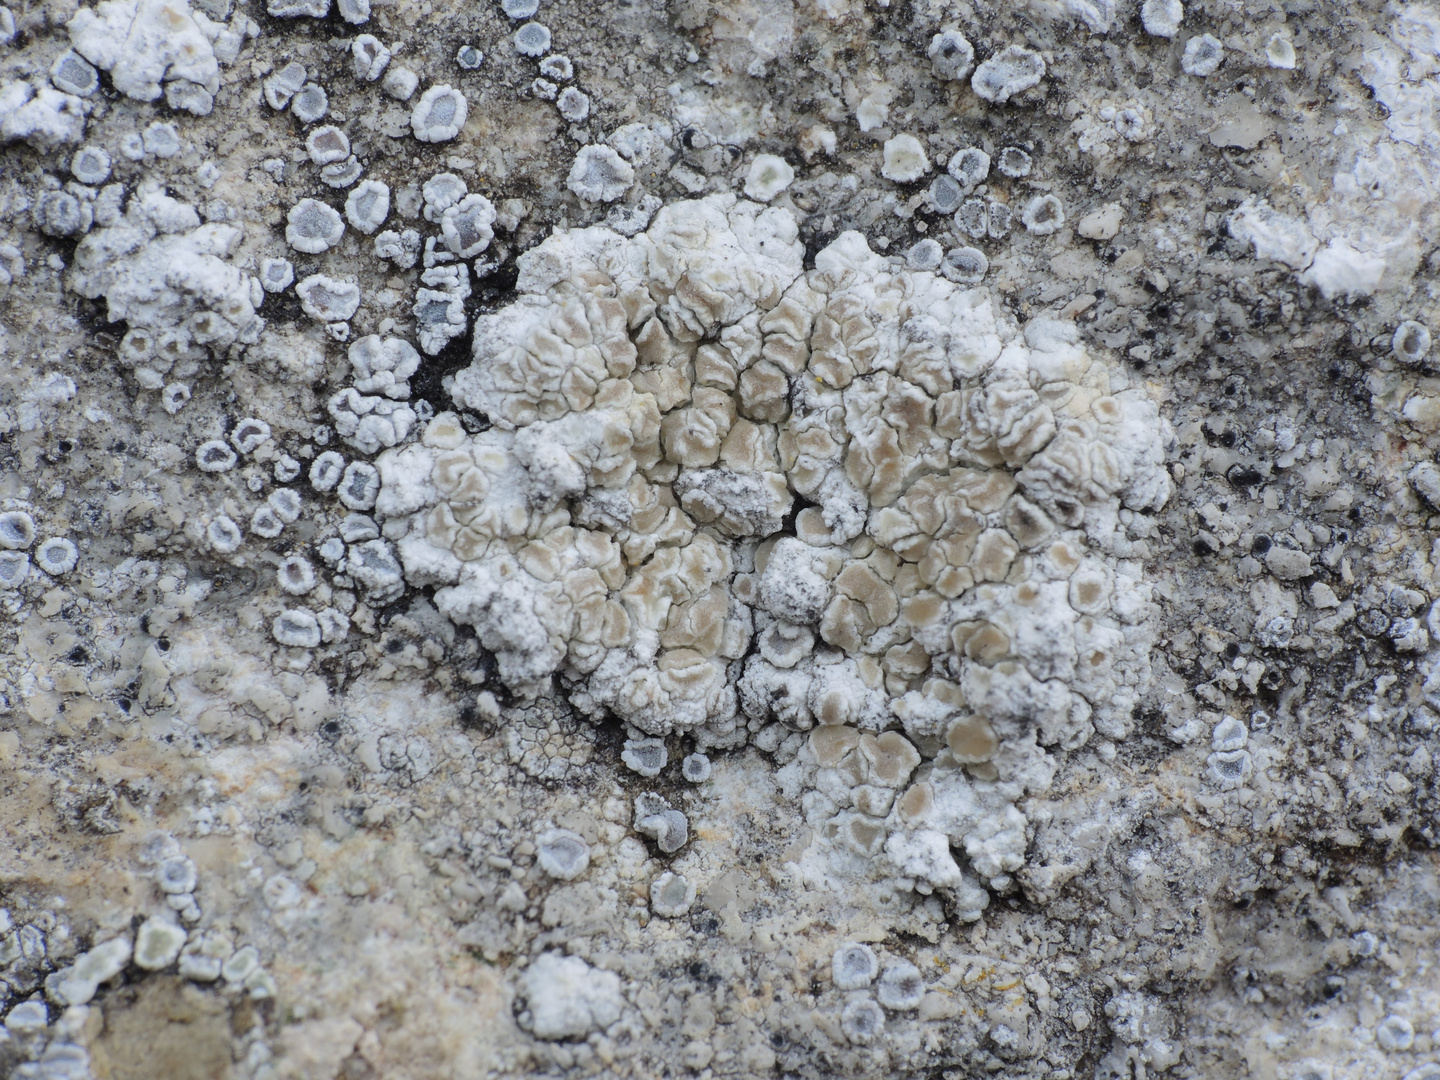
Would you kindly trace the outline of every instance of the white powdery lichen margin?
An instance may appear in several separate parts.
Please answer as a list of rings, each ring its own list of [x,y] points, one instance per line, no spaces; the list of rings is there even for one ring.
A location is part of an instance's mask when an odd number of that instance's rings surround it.
[[[724,196],[670,205],[632,240],[601,227],[558,233],[520,259],[519,300],[476,321],[474,362],[450,384],[457,404],[490,417],[493,428],[472,436],[448,413],[431,421],[420,443],[382,454],[379,503],[412,585],[438,585],[436,604],[454,620],[474,626],[507,685],[522,696],[543,693],[557,675],[580,710],[614,714],[650,736],[689,731],[701,747],[809,745],[796,764],[838,856],[895,872],[918,888],[951,890],[960,911],[978,915],[977,891],[947,852],[957,842],[981,876],[1003,885],[1023,861],[1027,822],[1014,803],[1047,789],[1056,764],[1050,750],[1082,746],[1094,730],[1122,739],[1149,674],[1150,604],[1135,545],[1172,489],[1162,460],[1167,427],[1153,402],[1116,366],[1088,354],[1071,323],[1033,321],[1023,333],[994,314],[988,295],[872,252],[858,233],[842,234],[805,273],[791,213]],[[786,531],[797,492],[807,502]]]

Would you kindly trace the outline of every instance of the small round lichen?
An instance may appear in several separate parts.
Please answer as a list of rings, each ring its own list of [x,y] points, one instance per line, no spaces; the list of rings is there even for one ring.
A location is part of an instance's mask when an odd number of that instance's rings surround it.
[[[365,180],[356,187],[347,198],[345,210],[347,220],[354,228],[367,235],[373,234],[386,220],[390,207],[390,192],[387,185],[377,180]]]
[[[523,55],[531,57],[540,57],[549,50],[551,42],[551,33],[547,27],[537,22],[531,22],[519,27],[513,38],[516,51]]]
[[[187,856],[176,855],[162,861],[156,871],[156,881],[162,892],[173,895],[192,893],[197,885],[198,877],[195,865]]]
[[[262,505],[256,509],[251,517],[250,528],[251,533],[266,539],[273,539],[279,536],[284,528],[284,523],[269,505]]]
[[[368,510],[374,506],[381,486],[379,471],[367,462],[356,461],[347,466],[339,485],[338,494],[341,503],[352,510]]]
[[[1410,1049],[1414,1041],[1414,1032],[1412,1024],[1404,1018],[1393,1014],[1384,1018],[1375,1030],[1375,1040],[1382,1050],[1393,1053],[1402,1053]]]
[[[325,125],[314,130],[306,137],[306,147],[312,162],[317,165],[324,165],[344,160],[349,157],[351,148],[348,136],[339,128],[333,125]]]
[[[589,865],[590,847],[580,835],[568,829],[554,828],[541,833],[536,839],[537,859],[544,871],[550,876],[559,880],[570,881],[582,874]]]
[[[228,471],[236,465],[238,458],[234,450],[223,440],[206,441],[196,450],[196,464],[201,471],[215,473]]]
[[[649,890],[651,910],[654,914],[669,918],[681,917],[689,911],[696,897],[696,887],[682,875],[667,871],[652,882]]]
[[[468,106],[465,96],[459,91],[447,85],[438,85],[427,89],[412,111],[411,122],[413,134],[420,141],[430,143],[449,141],[457,136],[464,125],[468,114]]]
[[[0,513],[0,547],[13,550],[29,548],[35,539],[36,531],[33,519],[29,513],[21,510],[13,510]]]
[[[634,169],[612,147],[590,144],[581,148],[577,154],[567,179],[569,190],[587,202],[612,202],[620,198],[634,181]]]
[[[111,160],[109,154],[102,148],[91,146],[83,146],[71,159],[71,172],[80,183],[93,186],[101,184],[111,175]]]
[[[188,385],[180,382],[176,382],[165,385],[161,394],[161,403],[166,412],[172,415],[177,414],[180,410],[191,398],[191,392]]]
[[[29,576],[30,562],[29,556],[21,552],[11,551],[0,551],[0,589],[9,590],[19,588]]]
[[[1408,366],[1416,366],[1422,363],[1430,351],[1432,339],[1428,328],[1415,320],[1408,320],[1397,326],[1391,341],[1392,350],[1397,359]]]
[[[291,246],[309,255],[322,253],[338,243],[343,235],[345,226],[340,213],[327,205],[312,198],[303,198],[289,211],[287,218],[286,239]]]
[[[1063,206],[1058,198],[1052,194],[1045,194],[1036,197],[1027,204],[1021,215],[1022,222],[1030,233],[1038,235],[1046,235],[1056,232],[1064,225],[1065,217]]]
[[[1244,749],[1248,741],[1248,730],[1243,722],[1232,716],[1225,716],[1214,728],[1212,734],[1212,748],[1217,751],[1236,751]]]
[[[316,457],[310,468],[309,475],[310,484],[317,490],[324,492],[334,489],[344,475],[345,465],[344,458],[336,451],[325,451]]]
[[[1217,71],[1224,59],[1224,47],[1218,39],[1207,33],[1190,39],[1186,44],[1181,61],[1182,69],[1188,74],[1199,77],[1206,77]]]
[[[590,108],[590,97],[575,87],[569,87],[559,93],[557,100],[557,107],[563,119],[570,123],[581,123],[589,116]]]
[[[907,264],[913,269],[925,271],[934,271],[940,268],[944,253],[944,248],[934,239],[926,238],[919,241],[909,249],[906,255]]]
[[[328,96],[322,87],[314,83],[307,83],[290,100],[289,109],[292,114],[303,123],[313,123],[323,118],[328,111]]]
[[[251,454],[271,438],[271,429],[265,421],[254,418],[245,418],[239,422],[231,434],[230,441],[237,451],[246,455]]]
[[[960,207],[964,193],[961,186],[955,179],[948,175],[940,175],[932,183],[930,189],[930,198],[932,206],[939,214],[951,214]]]
[[[700,784],[710,779],[712,768],[709,757],[703,753],[696,752],[686,756],[682,761],[681,766],[682,776],[691,783]]]
[[[1181,0],[1145,0],[1141,9],[1141,19],[1145,30],[1149,35],[1170,38],[1176,36],[1184,16],[1184,8]]]
[[[312,564],[301,555],[290,555],[280,563],[276,571],[278,584],[287,593],[294,595],[302,595],[312,590],[316,584],[316,575]]]
[[[950,250],[946,253],[940,269],[947,279],[964,284],[975,284],[982,280],[988,269],[988,259],[978,248],[962,246]]]
[[[320,626],[314,614],[301,608],[283,611],[272,623],[272,634],[277,642],[288,647],[305,648],[316,648],[321,642],[322,638]]]
[[[837,989],[846,990],[858,990],[869,986],[874,980],[879,970],[878,960],[873,950],[863,943],[851,942],[841,946],[832,956],[832,979]]]
[[[1032,167],[1032,156],[1019,146],[1008,146],[1002,149],[997,162],[997,168],[1004,175],[1011,178],[1023,178],[1030,174]]]
[[[68,572],[74,568],[78,559],[78,551],[74,543],[67,538],[56,537],[47,539],[40,544],[35,553],[35,562],[40,569],[51,576],[57,576]]]
[[[237,551],[243,542],[243,533],[237,524],[227,515],[219,515],[207,525],[206,536],[212,549],[221,554],[228,554]]]
[[[908,961],[901,960],[889,964],[880,976],[876,992],[880,1004],[891,1011],[902,1011],[918,1008],[925,993],[924,980],[918,968]]]
[[[553,54],[544,58],[539,65],[540,74],[547,78],[562,82],[574,77],[574,65],[570,58],[562,54]]]
[[[930,162],[920,141],[914,135],[900,134],[886,141],[883,148],[882,177],[898,183],[907,183],[918,179],[930,170]]]
[[[967,192],[986,180],[992,163],[989,155],[981,148],[969,147],[956,152],[949,161],[947,171],[961,186]]]
[[[792,167],[781,157],[771,154],[759,154],[753,161],[747,174],[744,190],[747,197],[763,202],[769,202],[792,183],[795,175]]]
[[[864,1045],[872,1042],[884,1032],[885,1017],[880,1005],[870,998],[858,998],[847,1005],[841,1015],[841,1028],[849,1041],[858,1045]]]
[[[1015,95],[1039,84],[1046,71],[1045,61],[1038,53],[1017,45],[1011,45],[983,63],[976,69],[971,81],[972,88],[979,97],[1001,105]]]
[[[650,778],[658,775],[664,768],[668,760],[668,752],[662,739],[655,738],[627,739],[620,757],[624,764],[642,777]]]
[[[947,81],[964,79],[971,71],[974,63],[974,49],[968,40],[958,31],[951,29],[937,34],[933,37],[927,49],[927,54],[932,64],[932,69],[937,77]]]

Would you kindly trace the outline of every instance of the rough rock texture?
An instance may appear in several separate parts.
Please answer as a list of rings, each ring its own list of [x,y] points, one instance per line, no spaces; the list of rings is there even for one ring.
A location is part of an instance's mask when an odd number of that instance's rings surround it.
[[[1440,290],[1440,6],[1096,0],[985,4],[671,0],[623,5],[252,0],[0,0],[0,813],[0,1076],[337,1080],[564,1076],[1434,1079],[1440,1076],[1440,867],[1435,850],[1440,729]]]

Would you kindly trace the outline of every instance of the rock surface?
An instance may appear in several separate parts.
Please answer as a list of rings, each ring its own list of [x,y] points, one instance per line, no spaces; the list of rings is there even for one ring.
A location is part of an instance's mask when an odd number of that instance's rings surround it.
[[[1077,0],[997,6],[762,0],[615,5],[329,0],[0,0],[0,821],[0,1076],[324,1080],[579,1077],[1406,1078],[1440,1078],[1440,545],[1440,282],[1440,7]]]

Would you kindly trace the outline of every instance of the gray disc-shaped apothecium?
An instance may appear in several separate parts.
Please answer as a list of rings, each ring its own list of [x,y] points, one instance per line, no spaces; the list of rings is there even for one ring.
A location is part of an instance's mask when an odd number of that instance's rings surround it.
[[[993,103],[1002,104],[1015,95],[1038,85],[1046,72],[1045,60],[1036,52],[1018,45],[1011,45],[978,66],[971,80],[972,88],[977,95]]]
[[[272,632],[276,641],[283,645],[301,648],[313,648],[321,644],[321,633],[319,625],[313,613],[302,609],[291,609],[283,612],[272,622]]]
[[[468,114],[468,106],[465,96],[458,90],[445,84],[426,89],[412,111],[411,121],[412,131],[418,140],[429,143],[449,141],[457,136],[464,125]]]
[[[337,244],[343,235],[345,226],[340,213],[324,203],[312,198],[304,198],[292,207],[287,216],[286,240],[296,250],[309,254],[322,253]]]
[[[42,571],[53,576],[66,573],[73,569],[78,560],[78,551],[74,543],[67,538],[57,537],[47,539],[40,544],[35,553],[35,563]]]
[[[591,144],[581,148],[577,154],[567,179],[569,189],[586,202],[612,202],[620,198],[634,181],[634,168],[611,147]]]
[[[703,783],[710,778],[712,770],[711,762],[708,756],[703,753],[697,752],[687,756],[682,760],[681,767],[682,776],[691,783]]]
[[[1407,320],[1398,326],[1392,338],[1391,344],[1392,350],[1397,359],[1409,366],[1417,366],[1423,361],[1430,351],[1432,340],[1431,335],[1427,327],[1417,321]]]
[[[1004,175],[1011,178],[1022,178],[1030,174],[1033,164],[1033,160],[1030,154],[1020,147],[1012,146],[1007,146],[1000,152],[996,164],[997,169]]]
[[[325,125],[314,130],[306,137],[306,148],[312,162],[317,165],[324,165],[345,160],[350,154],[350,142],[348,136],[339,128],[333,125]]]
[[[353,227],[368,235],[373,234],[385,221],[390,211],[390,192],[387,185],[378,180],[365,180],[352,191],[346,201],[346,218]]]
[[[269,424],[256,418],[245,418],[240,421],[232,432],[230,438],[231,444],[242,454],[249,455],[271,438],[271,430]]]
[[[110,156],[102,147],[84,146],[74,154],[71,160],[71,173],[80,183],[93,186],[101,184],[110,177],[112,164]]]
[[[930,195],[931,204],[938,213],[945,214],[951,214],[959,208],[963,197],[963,192],[959,183],[952,177],[948,175],[942,175],[937,177],[931,182]]]
[[[649,891],[651,912],[657,915],[668,918],[676,918],[688,913],[696,898],[696,887],[682,875],[668,871],[658,877],[652,882]]]
[[[532,57],[539,57],[548,52],[551,44],[551,34],[548,28],[541,23],[531,22],[519,27],[513,38],[515,50],[522,55]]]
[[[568,829],[554,828],[541,833],[536,839],[537,859],[542,869],[551,877],[565,881],[573,880],[585,871],[590,862],[590,847],[580,835]]]
[[[296,491],[286,488],[274,490],[267,498],[267,503],[286,524],[294,523],[299,518],[302,507],[301,497]],[[294,480],[294,475],[298,475],[298,463],[295,463],[295,474],[289,478]]]
[[[657,776],[664,768],[668,761],[668,752],[662,739],[655,738],[626,739],[621,755],[622,762],[631,770],[646,778]]]
[[[32,516],[27,512],[19,509],[0,513],[0,547],[13,550],[28,549],[35,540],[36,530]]]
[[[225,441],[216,439],[205,442],[196,450],[196,465],[202,472],[217,473],[224,472],[234,468],[238,460],[236,453]]]
[[[918,1008],[925,994],[925,983],[920,971],[914,964],[908,961],[901,960],[890,963],[881,974],[877,985],[876,994],[881,1005],[893,1011],[903,1011]]]
[[[944,250],[938,242],[933,239],[927,238],[919,241],[910,248],[906,255],[907,265],[914,270],[931,271],[939,269],[944,255]]]
[[[1199,77],[1206,77],[1218,70],[1224,59],[1225,52],[1223,44],[1215,37],[1207,33],[1190,39],[1187,43],[1181,61],[1182,69],[1188,74]]]
[[[378,470],[367,462],[351,462],[346,468],[338,489],[338,498],[348,508],[354,510],[367,510],[373,507],[380,490],[381,482]]]
[[[291,595],[302,595],[312,590],[316,583],[316,574],[313,566],[309,560],[300,555],[290,555],[280,563],[276,570],[277,580],[282,590]]]
[[[848,1040],[858,1045],[864,1045],[872,1042],[884,1033],[885,1019],[884,1012],[876,1002],[869,998],[858,998],[847,1005],[841,1014],[841,1027]]]
[[[879,970],[878,960],[873,950],[863,943],[851,942],[840,946],[832,956],[832,978],[837,990],[855,990],[867,987],[873,982]]]
[[[933,37],[927,49],[927,55],[931,62],[932,69],[938,78],[949,81],[961,80],[971,73],[974,63],[974,50],[971,44],[958,30],[944,30]]]
[[[312,486],[317,490],[324,492],[332,491],[339,483],[344,474],[345,466],[344,458],[337,451],[325,451],[316,457],[309,470],[309,479]]]

